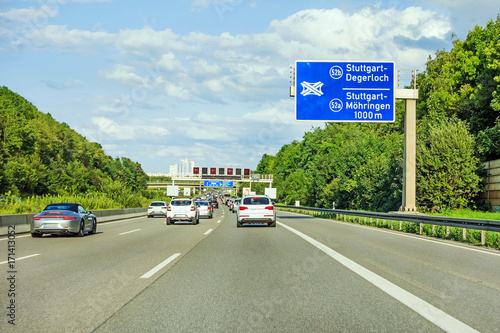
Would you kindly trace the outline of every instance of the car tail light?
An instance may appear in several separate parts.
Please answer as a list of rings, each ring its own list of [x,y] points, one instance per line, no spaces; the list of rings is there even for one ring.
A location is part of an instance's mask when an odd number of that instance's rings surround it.
[[[34,217],[31,219],[36,220],[40,220],[40,217]]]
[[[167,211],[171,211],[171,207],[167,207]]]
[[[272,206],[268,206],[264,208],[267,210],[274,210],[274,207]]]
[[[153,207],[151,206],[149,206],[148,209],[153,209]]]
[[[193,206],[192,206],[191,209],[191,211],[193,211],[197,208]]]
[[[240,206],[239,209],[240,211],[248,209],[248,207],[242,206]]]
[[[210,210],[210,207],[208,207],[207,210]]]
[[[64,216],[63,219],[66,220],[73,220],[78,218],[71,216],[70,216]]]
[[[167,207],[165,206],[163,207],[161,208],[163,209],[167,209]]]

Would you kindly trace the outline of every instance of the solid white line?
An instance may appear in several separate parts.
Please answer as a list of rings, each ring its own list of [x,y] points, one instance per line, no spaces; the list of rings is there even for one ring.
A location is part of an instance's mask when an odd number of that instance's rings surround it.
[[[221,223],[221,220],[218,220],[217,222],[218,224]]]
[[[175,253],[167,259],[152,269],[142,276],[139,278],[148,278],[150,277],[167,265],[178,257],[182,253]]]
[[[123,235],[138,231],[142,230],[140,229],[136,229],[131,231],[120,233],[117,235]]]
[[[349,269],[375,286],[391,296],[447,332],[479,332],[455,318],[394,284],[342,255],[321,243],[310,237],[280,222],[277,222],[279,225],[292,232],[319,249]]]
[[[18,258],[15,258],[15,262],[16,261],[32,257],[40,255],[41,254],[33,254],[31,255],[30,255]],[[4,264],[9,262],[7,261],[3,261],[5,262],[0,262],[0,264]]]
[[[410,238],[417,240],[425,241],[434,243],[435,244],[443,245],[462,249],[471,251],[478,252],[485,254],[488,254],[496,256],[500,256],[500,253],[496,253],[478,249],[466,247],[462,245],[458,245],[447,243],[432,239],[428,239],[414,236],[402,233],[401,234],[388,231],[372,227],[374,231],[386,232],[387,233]],[[427,236],[422,236],[425,237]]]
[[[441,245],[458,248],[465,250],[483,253],[484,254],[488,254],[496,256],[500,256],[500,253],[491,252],[480,249],[472,248],[461,245],[453,244],[445,242],[447,240],[440,241],[435,239],[429,238],[423,238],[428,236],[421,235],[420,237],[409,234],[407,234],[394,230],[387,229],[357,224],[348,224],[348,223],[336,220],[328,220],[328,221],[336,223],[353,227],[357,227],[366,228],[366,229],[398,236],[410,238],[416,240],[431,242],[435,244]]]
[[[206,235],[210,234],[213,230],[214,229],[210,229],[203,234]]]

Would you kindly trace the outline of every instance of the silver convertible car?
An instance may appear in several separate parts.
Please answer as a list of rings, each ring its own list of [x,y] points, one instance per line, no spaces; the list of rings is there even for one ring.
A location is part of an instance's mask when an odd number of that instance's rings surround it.
[[[92,211],[86,211],[81,205],[74,203],[56,203],[48,205],[41,213],[35,215],[31,221],[30,228],[32,237],[41,237],[45,234],[73,234],[80,237],[84,236],[85,232],[89,232],[89,234],[96,234],[97,220]]]

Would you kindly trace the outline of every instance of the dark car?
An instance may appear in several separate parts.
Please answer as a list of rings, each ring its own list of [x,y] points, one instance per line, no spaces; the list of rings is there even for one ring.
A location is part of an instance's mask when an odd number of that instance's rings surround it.
[[[219,204],[217,200],[216,199],[212,199],[211,201],[214,208],[218,209],[219,208]]]
[[[80,237],[84,236],[85,232],[89,232],[89,234],[96,234],[97,221],[96,217],[91,211],[87,211],[80,205],[76,203],[56,203],[48,205],[41,213],[35,215],[31,220],[30,227],[32,237],[41,237],[45,234],[73,234]]]

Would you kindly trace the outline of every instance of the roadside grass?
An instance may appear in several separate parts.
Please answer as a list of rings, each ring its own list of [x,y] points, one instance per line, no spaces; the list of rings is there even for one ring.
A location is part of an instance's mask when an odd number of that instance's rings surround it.
[[[88,210],[101,210],[127,208],[147,207],[153,201],[170,201],[163,192],[152,190],[147,190],[140,194],[129,194],[125,197],[112,198],[105,193],[92,193],[69,195],[50,195],[34,196],[21,199],[13,196],[4,196],[0,201],[0,215],[20,214],[33,213],[38,213],[43,210],[46,206],[52,203],[62,203],[67,202],[78,203]]]
[[[480,219],[495,220],[500,220],[500,213],[492,212],[475,211],[468,209],[462,209],[460,210],[447,210],[441,213],[427,213],[427,215],[436,216],[456,217],[459,218]]]

